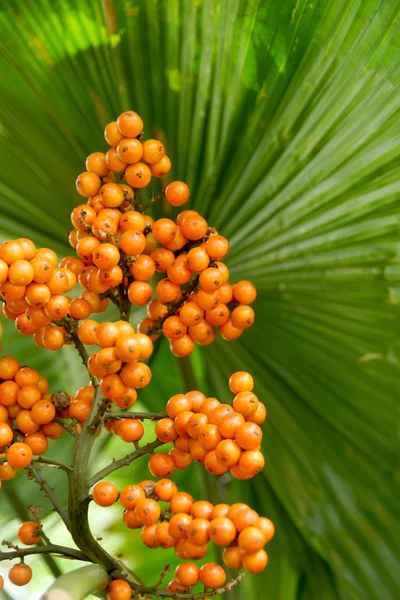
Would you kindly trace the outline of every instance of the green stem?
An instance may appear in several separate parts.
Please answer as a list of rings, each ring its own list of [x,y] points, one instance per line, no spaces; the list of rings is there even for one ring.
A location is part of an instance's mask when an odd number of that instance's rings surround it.
[[[72,463],[72,471],[68,473],[69,483],[69,514],[68,528],[75,543],[93,562],[101,565],[109,573],[117,570],[123,573],[129,583],[138,583],[138,579],[118,560],[114,558],[103,549],[93,536],[89,525],[88,510],[90,501],[89,494],[89,483],[87,478],[88,464],[91,451],[105,411],[105,404],[102,399],[97,386],[91,411],[77,440]]]
[[[32,466],[27,467],[27,472],[31,474],[43,491],[52,504],[54,508],[58,513],[68,529],[68,515],[66,510],[62,506],[59,502],[57,498],[53,489],[45,480],[42,476],[39,470],[38,470]]]
[[[149,454],[154,452],[154,450],[165,443],[157,439],[152,442],[138,449],[122,458],[118,460],[114,461],[97,473],[89,480],[88,485],[90,487],[111,473],[121,468],[122,467],[127,466],[132,462],[138,458],[144,455]]]
[[[105,591],[108,585],[110,578],[104,568],[98,565],[88,565],[64,574],[53,583],[41,597],[40,600],[83,600],[92,594],[100,594]]]
[[[162,419],[167,417],[167,413],[157,413],[135,412],[106,412],[104,415],[104,419],[122,419],[131,418],[139,420],[149,420],[154,421]]]
[[[39,546],[24,548],[20,548],[13,550],[4,552],[0,550],[0,561],[7,560],[11,560],[15,558],[24,557],[30,555],[51,554],[55,554],[65,558],[71,558],[82,561],[89,562],[89,558],[80,551],[75,549],[58,545],[49,544],[44,546]]]

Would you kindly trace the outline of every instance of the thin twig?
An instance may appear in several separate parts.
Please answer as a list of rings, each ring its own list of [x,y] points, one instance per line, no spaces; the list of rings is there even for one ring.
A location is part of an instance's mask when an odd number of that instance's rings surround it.
[[[44,479],[41,474],[39,470],[30,465],[27,470],[33,477],[44,492],[52,504],[54,508],[58,513],[68,529],[68,517],[67,512],[62,506],[59,502],[54,492],[54,491]]]
[[[72,548],[51,544],[44,546],[39,546],[24,548],[14,547],[18,549],[11,551],[4,552],[0,550],[0,561],[6,560],[10,560],[30,555],[45,554],[56,554],[66,558],[71,558],[82,561],[91,562],[89,558],[85,554],[78,550]],[[3,540],[2,544],[7,545],[9,544]]]
[[[32,463],[38,463],[45,464],[48,466],[66,471],[72,470],[71,469],[71,467],[61,462],[51,458],[49,458],[42,456],[34,456],[32,459]],[[7,456],[2,456],[4,457],[0,457],[0,464],[1,464],[7,461]]]
[[[55,417],[54,421],[63,427],[71,436],[75,438],[79,437],[79,433],[74,429],[74,426],[68,423],[65,423],[65,420],[59,417]]]
[[[106,476],[122,467],[127,466],[132,462],[138,458],[144,455],[148,454],[153,453],[155,449],[164,444],[165,443],[157,439],[156,440],[146,445],[118,460],[114,460],[112,463],[105,467],[89,479],[88,485],[90,487],[102,479]]]
[[[167,413],[157,413],[135,412],[107,412],[103,415],[105,419],[123,419],[130,418],[140,420],[149,420],[154,421],[162,419],[168,417]]]

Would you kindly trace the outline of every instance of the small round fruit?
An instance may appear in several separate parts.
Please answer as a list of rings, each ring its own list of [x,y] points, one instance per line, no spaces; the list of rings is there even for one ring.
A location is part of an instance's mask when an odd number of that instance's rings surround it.
[[[22,564],[15,565],[9,570],[8,575],[10,582],[18,586],[23,586],[27,584],[31,581],[32,577],[32,569],[28,565]]]
[[[219,565],[215,563],[207,563],[201,567],[199,571],[199,579],[205,587],[214,588],[218,588],[224,585],[226,578],[226,574],[223,568]]]
[[[130,600],[132,595],[132,590],[130,586],[126,581],[120,579],[116,579],[111,581],[107,588],[107,600]]]
[[[94,486],[92,494],[94,502],[102,507],[106,507],[110,506],[115,503],[118,498],[118,491],[116,487],[113,483],[104,481],[98,483]]]
[[[41,534],[40,529],[37,523],[33,521],[28,521],[21,524],[18,530],[18,537],[21,543],[25,545],[33,545],[38,543],[41,538]]]
[[[167,200],[171,205],[176,206],[180,206],[184,204],[189,200],[190,192],[189,188],[185,182],[179,181],[175,181],[170,183],[167,187],[165,191],[165,196]]]

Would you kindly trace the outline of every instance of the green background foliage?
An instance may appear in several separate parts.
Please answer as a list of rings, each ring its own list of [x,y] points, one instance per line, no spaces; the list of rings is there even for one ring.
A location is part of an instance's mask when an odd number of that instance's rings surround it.
[[[204,476],[195,464],[177,479],[196,495],[231,502],[244,499],[276,523],[277,536],[269,545],[270,564],[263,574],[247,578],[231,598],[283,600],[392,600],[399,597],[399,335],[399,160],[400,2],[394,0],[95,0],[4,0],[0,8],[2,93],[0,103],[1,180],[0,185],[0,239],[29,236],[40,246],[51,246],[61,255],[70,254],[66,236],[71,208],[80,201],[73,185],[88,153],[106,148],[102,133],[105,124],[127,108],[137,110],[144,119],[146,137],[161,136],[173,161],[172,178],[186,180],[192,190],[190,207],[198,210],[233,243],[228,262],[234,280],[247,277],[257,284],[256,325],[234,344],[218,341],[182,364],[161,343],[153,360],[153,383],[140,394],[140,406],[160,411],[170,395],[195,385],[230,402],[227,379],[235,369],[248,369],[256,377],[256,392],[269,408],[264,434],[265,471],[247,484]],[[5,351],[42,370],[54,388],[72,392],[86,380],[72,347],[54,355],[33,346],[31,339],[21,339],[7,322],[4,343]],[[122,552],[130,565],[151,583],[174,554],[143,550],[135,534],[122,528],[119,509],[93,512],[94,529],[102,532],[107,549]],[[14,493],[4,484],[0,499],[2,538],[15,533],[16,520],[10,525],[10,503],[22,519],[25,504],[42,502],[39,491],[22,483]],[[125,452],[122,444],[102,434],[96,448],[96,467]],[[149,476],[145,463],[124,470],[113,479],[120,485]],[[67,439],[61,447],[53,445],[51,452],[67,457],[70,449]],[[46,521],[59,540],[64,536],[51,514]],[[64,475],[58,474],[57,491],[65,497]],[[49,576],[41,559],[34,566],[43,571],[42,586]]]

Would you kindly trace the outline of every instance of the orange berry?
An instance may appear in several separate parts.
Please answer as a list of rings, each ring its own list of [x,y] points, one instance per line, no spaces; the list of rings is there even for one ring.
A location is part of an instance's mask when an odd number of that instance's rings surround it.
[[[243,529],[240,533],[238,537],[238,544],[243,552],[250,553],[257,552],[263,548],[265,544],[265,540],[264,535],[261,530],[255,527],[250,526]]]
[[[126,509],[133,510],[135,507],[138,500],[147,497],[142,487],[138,485],[129,485],[124,488],[121,493],[119,499],[121,503]]]
[[[177,439],[177,433],[174,426],[174,420],[169,418],[163,418],[158,421],[155,427],[155,433],[157,438],[161,441],[166,442],[171,442]]]
[[[188,467],[191,463],[193,458],[190,452],[186,452],[179,449],[179,448],[175,447],[170,450],[168,454],[173,460],[175,468],[180,469],[184,469]]]
[[[268,564],[268,556],[266,552],[262,549],[257,552],[242,555],[242,565],[244,569],[248,572],[253,574],[261,572]]]
[[[48,442],[46,436],[41,432],[38,431],[31,434],[26,435],[24,439],[24,443],[25,443],[31,448],[33,455],[40,455],[45,453],[48,448]]]
[[[195,350],[195,346],[193,340],[189,335],[185,334],[185,335],[178,339],[179,340],[173,339],[170,340],[170,349],[173,354],[178,357],[183,357],[188,356]]]
[[[239,305],[232,311],[231,316],[231,320],[234,327],[245,329],[253,325],[255,319],[255,315],[254,311],[251,306],[243,305]]]
[[[226,578],[226,574],[222,567],[215,563],[207,563],[200,568],[199,573],[199,579],[205,587],[214,588],[218,588],[224,585]]]
[[[18,530],[18,538],[22,544],[27,545],[33,545],[38,543],[42,537],[40,528],[36,522],[32,521],[28,521],[21,524]]]
[[[248,373],[244,371],[239,371],[232,374],[229,380],[229,387],[231,391],[235,394],[242,392],[251,392],[254,386],[254,381],[252,376]]]
[[[223,325],[219,327],[219,332],[222,338],[228,341],[232,341],[239,338],[242,334],[244,330],[240,328],[234,327],[230,318]]]
[[[11,567],[8,573],[8,577],[11,583],[18,586],[23,586],[29,583],[32,578],[32,569],[28,565],[22,564],[18,564]]]
[[[93,489],[92,494],[94,502],[100,506],[105,507],[110,506],[115,503],[118,498],[118,491],[116,487],[113,483],[104,481],[96,484]]]
[[[94,152],[89,155],[86,160],[86,165],[87,171],[93,172],[101,178],[106,176],[109,172],[106,162],[106,157],[104,153],[100,152]]]
[[[138,441],[143,438],[144,432],[144,428],[141,422],[136,419],[127,418],[122,420],[118,422],[117,429],[118,434],[124,441],[129,442],[133,442]]]
[[[110,582],[107,588],[107,600],[130,600],[132,596],[132,590],[128,582],[124,580],[119,579],[115,579]]]
[[[78,327],[77,332],[78,337],[82,343],[89,345],[97,344],[97,328],[99,325],[97,321],[91,320],[86,320],[81,323]]]
[[[246,475],[250,475],[253,476],[260,472],[264,468],[265,460],[263,454],[258,450],[249,450],[242,453],[241,457],[238,464],[239,469]]]
[[[176,485],[172,480],[168,479],[160,479],[156,484],[154,490],[155,493],[159,499],[165,502],[169,502],[172,496],[178,492],[178,489]]]
[[[115,148],[113,147],[107,151],[106,156],[106,163],[108,168],[114,173],[123,173],[126,167],[126,163],[120,159]],[[112,183],[114,182],[109,182]]]
[[[253,450],[257,448],[260,444],[262,440],[262,431],[260,427],[256,424],[251,422],[246,422],[237,428],[235,432],[235,437],[236,441],[241,448],[245,450]]]
[[[257,293],[255,286],[251,282],[246,280],[242,280],[235,285],[233,289],[233,296],[235,300],[242,304],[250,305],[256,298]]]
[[[190,269],[195,272],[200,272],[207,268],[210,262],[210,258],[208,254],[204,248],[200,247],[197,247],[190,249],[187,255],[187,262]]]
[[[218,460],[215,449],[206,452],[204,459],[204,465],[207,471],[215,475],[220,475],[228,471],[229,467],[224,463]]]
[[[228,254],[229,250],[229,241],[223,236],[216,235],[210,237],[205,244],[205,248],[209,256],[214,260],[220,260],[224,258]]]
[[[166,278],[161,280],[157,283],[156,290],[156,294],[157,298],[161,303],[166,304],[176,301],[180,297],[181,289],[179,285],[173,283],[168,279]]]
[[[162,143],[158,140],[152,139],[148,139],[143,144],[143,159],[146,163],[151,164],[155,164],[159,162],[163,158],[165,154],[165,149]]]
[[[1,423],[0,421],[0,448],[4,448],[13,441],[13,431],[10,426],[6,423],[2,421]]]
[[[171,497],[170,504],[170,511],[176,514],[179,513],[185,513],[189,514],[191,507],[193,503],[193,497],[189,494],[185,492],[178,492]]]
[[[205,500],[201,500],[194,503],[191,507],[190,512],[194,519],[210,519],[214,506],[209,502]]]
[[[168,173],[171,169],[171,161],[167,155],[164,155],[158,162],[151,164],[151,172],[153,176],[158,177],[162,177]]]
[[[120,185],[115,183],[105,183],[101,188],[99,192],[102,203],[104,207],[111,208],[115,208],[120,206],[124,201],[124,192]]]
[[[8,449],[6,453],[7,462],[12,468],[17,469],[24,468],[28,466],[31,462],[33,454],[31,448],[27,444],[18,442],[11,445]]]
[[[124,384],[130,387],[138,388],[140,389],[147,386],[151,380],[151,371],[149,367],[145,363],[139,362],[132,362],[124,365],[121,371],[121,378]]]
[[[159,547],[159,541],[157,537],[157,531],[158,525],[156,524],[144,526],[141,532],[141,538],[144,544],[148,547],[154,549]]]
[[[128,291],[128,298],[131,303],[136,306],[142,306],[148,303],[152,299],[153,291],[151,285],[144,281],[134,281],[129,284]]]
[[[233,407],[236,412],[242,414],[246,417],[251,416],[256,410],[258,406],[259,401],[256,395],[252,392],[239,392],[235,397],[233,401]]]
[[[135,513],[141,524],[146,525],[150,525],[154,524],[158,521],[160,517],[161,511],[159,504],[155,500],[148,498],[143,499],[139,499],[137,503],[136,502]]]
[[[114,400],[118,399],[124,394],[125,390],[125,386],[123,381],[121,377],[115,373],[111,373],[113,374],[108,374],[103,377],[100,384],[100,390],[104,397]]]
[[[172,457],[165,453],[160,452],[152,455],[148,462],[148,467],[150,471],[155,477],[159,477],[163,478],[167,476],[172,474],[175,469],[175,465],[174,461]]]
[[[158,242],[162,244],[166,244],[171,242],[177,234],[177,225],[171,219],[165,218],[161,218],[154,222],[152,229],[153,235]]]
[[[223,561],[226,566],[231,569],[237,570],[241,568],[242,564],[241,554],[241,550],[239,546],[235,545],[233,546],[229,546],[224,549],[222,556]]]
[[[128,166],[125,171],[125,178],[128,184],[132,186],[135,189],[140,189],[146,187],[150,183],[152,172],[146,164],[142,162],[138,162]]]
[[[156,536],[159,546],[163,548],[171,548],[175,545],[176,541],[169,533],[169,522],[164,522],[156,525]]]
[[[157,272],[166,272],[169,266],[172,265],[175,260],[175,256],[173,252],[166,248],[157,248],[152,252],[151,256],[154,261]]]
[[[136,510],[125,510],[123,514],[123,519],[124,523],[128,528],[132,529],[136,529],[140,528],[143,524],[139,520],[135,511]]]
[[[230,467],[238,463],[241,455],[241,448],[234,440],[226,439],[219,442],[216,448],[216,457],[221,463],[225,464]]]
[[[129,362],[138,360],[140,356],[140,346],[136,334],[132,334],[130,335],[122,335],[116,340],[115,345],[115,349],[116,355],[118,359],[124,362]]]
[[[181,226],[184,237],[192,241],[196,241],[202,239],[206,234],[208,229],[208,225],[206,220],[197,213],[193,213],[195,214],[190,214],[183,219]]]
[[[10,265],[8,271],[8,278],[11,283],[15,285],[27,285],[33,281],[34,275],[34,269],[30,262],[23,260],[17,260]]]
[[[144,235],[140,231],[136,231],[131,228],[123,233],[121,237],[119,242],[120,248],[123,252],[129,256],[136,256],[142,253],[145,249],[146,243],[146,239]]]
[[[143,152],[143,148],[141,143],[138,139],[134,138],[123,138],[118,144],[116,148],[117,153],[120,160],[127,164],[133,164],[138,162],[142,157]]]
[[[79,175],[76,181],[76,188],[79,194],[83,196],[88,197],[92,196],[98,193],[100,189],[101,185],[101,181],[100,177],[96,174],[92,172],[87,171]]]
[[[168,185],[165,191],[165,196],[167,200],[171,205],[176,206],[180,206],[184,204],[189,200],[190,192],[189,187],[184,182],[178,181],[174,181]]]
[[[130,271],[136,280],[141,281],[147,281],[152,278],[155,273],[155,264],[153,259],[149,256],[143,254],[138,256],[133,264],[130,265]]]
[[[264,536],[265,542],[266,543],[270,541],[274,535],[275,531],[275,528],[273,522],[269,519],[265,517],[259,517],[257,521],[255,526],[262,532]]]
[[[135,138],[141,134],[143,130],[143,122],[140,116],[136,112],[132,111],[127,111],[118,116],[117,123],[119,132],[125,137],[130,138]]]
[[[187,531],[192,521],[192,517],[188,514],[190,509],[190,506],[187,512],[176,512],[169,522],[169,532],[172,537],[177,540],[180,539],[186,539],[187,535]],[[173,494],[171,501],[176,495],[178,494]]]
[[[142,214],[138,212],[133,210],[129,210],[122,214],[121,215],[119,224],[122,231],[124,232],[129,230],[133,230],[138,231],[143,233],[146,226],[145,218]]]
[[[24,259],[24,249],[22,245],[16,240],[9,240],[0,244],[0,257],[8,266],[15,262]]]
[[[115,121],[108,124],[107,125],[104,132],[104,136],[107,143],[111,146],[117,146],[120,140],[124,137],[121,133],[118,128],[118,125],[116,121]]]
[[[193,563],[185,563],[178,565],[175,571],[174,576],[177,581],[181,584],[187,586],[194,586],[198,582],[199,576],[199,568]]]
[[[163,333],[168,339],[172,339],[176,340],[182,337],[186,334],[187,330],[187,326],[181,321],[179,317],[175,316],[170,316],[163,322],[162,329]]]

